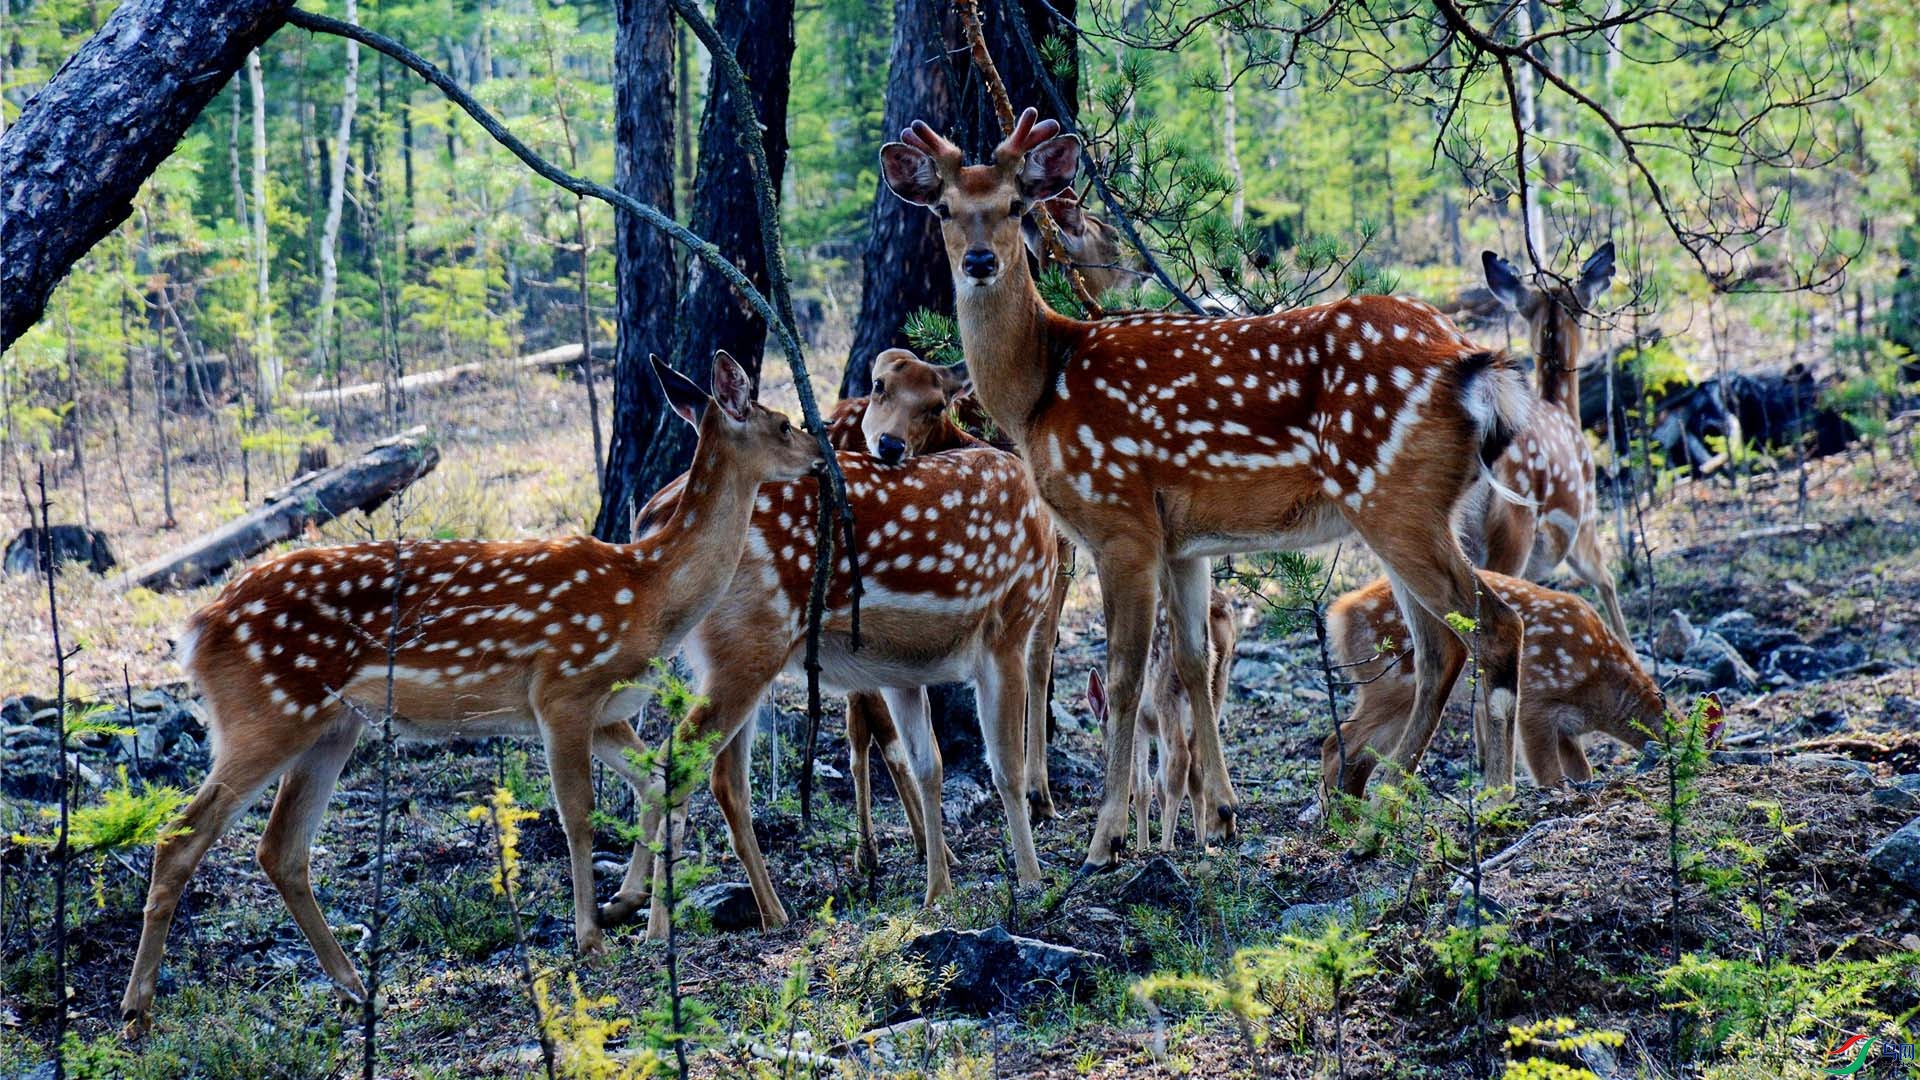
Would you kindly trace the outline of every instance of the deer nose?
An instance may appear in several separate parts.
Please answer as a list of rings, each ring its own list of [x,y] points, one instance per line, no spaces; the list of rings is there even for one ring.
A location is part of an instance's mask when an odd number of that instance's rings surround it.
[[[992,277],[997,273],[998,267],[997,257],[992,250],[981,248],[966,251],[962,260],[962,268],[969,277],[984,280]]]
[[[878,456],[883,463],[890,465],[898,464],[905,457],[906,445],[901,438],[891,433],[884,433],[878,439]]]

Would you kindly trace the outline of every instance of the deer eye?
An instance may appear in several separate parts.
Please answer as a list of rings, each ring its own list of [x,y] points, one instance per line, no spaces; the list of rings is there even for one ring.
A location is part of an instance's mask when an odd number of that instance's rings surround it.
[[[874,384],[874,392],[876,396],[885,396],[887,392],[884,380],[876,380]]]
[[[781,436],[789,436],[793,430],[791,420],[783,419],[780,424],[779,432]]]
[[[943,202],[934,205],[932,209],[937,218],[943,221],[950,219],[951,213],[949,205]]]

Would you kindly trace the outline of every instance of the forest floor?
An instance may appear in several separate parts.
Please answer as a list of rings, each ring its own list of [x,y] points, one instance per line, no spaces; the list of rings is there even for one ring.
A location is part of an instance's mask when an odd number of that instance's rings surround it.
[[[1680,611],[1701,626],[1743,608],[1755,626],[1830,663],[1798,680],[1754,658],[1758,681],[1721,691],[1727,725],[1678,827],[1687,870],[1672,904],[1665,759],[1600,741],[1593,784],[1551,792],[1522,786],[1504,819],[1480,831],[1482,918],[1508,928],[1480,1002],[1440,957],[1475,909],[1434,852],[1465,841],[1466,717],[1452,715],[1423,766],[1426,789],[1365,841],[1297,821],[1312,799],[1329,707],[1309,631],[1249,630],[1235,662],[1225,741],[1241,803],[1240,836],[1203,855],[1185,823],[1171,869],[1131,854],[1118,870],[1071,886],[1093,823],[1099,738],[1082,702],[1089,670],[1105,657],[1092,580],[1077,580],[1058,655],[1052,778],[1062,817],[1038,827],[1044,885],[1010,891],[997,801],[965,766],[949,770],[947,817],[957,895],[923,911],[923,875],[885,775],[875,782],[883,867],[859,873],[836,703],[827,721],[812,832],[800,833],[796,787],[804,687],[781,680],[753,757],[756,826],[793,923],[772,933],[714,931],[689,918],[677,954],[679,986],[690,1004],[693,1074],[807,1076],[824,1057],[840,1072],[954,1076],[1486,1076],[1508,1055],[1507,1027],[1561,1016],[1624,1041],[1551,1056],[1609,1075],[1667,1075],[1676,1055],[1729,1076],[1816,1076],[1853,1016],[1902,1016],[1919,1004],[1920,907],[1870,863],[1868,851],[1920,811],[1920,470],[1883,452],[1726,482],[1681,484],[1643,515],[1652,553],[1621,589],[1637,631]],[[493,834],[467,814],[501,783],[540,815],[524,825],[522,902],[531,959],[565,1007],[568,975],[634,1025],[611,1044],[621,1054],[660,1038],[664,950],[620,929],[603,964],[573,959],[563,841],[531,746],[498,743],[402,748],[393,777],[379,1076],[428,1078],[538,1075],[539,1053],[508,912],[491,890]],[[205,859],[174,929],[151,1036],[130,1054],[117,1049],[118,1002],[140,926],[144,856],[98,860],[74,881],[69,982],[83,1076],[327,1077],[359,1073],[358,1019],[333,1003],[312,954],[252,856],[268,809],[263,799]],[[407,532],[512,536],[580,529],[593,502],[579,386],[540,376],[423,400],[409,421],[435,424],[447,459],[406,503]],[[910,958],[906,943],[929,929],[993,927],[1100,954],[1076,993],[1043,993],[1017,1008],[850,1048],[856,1035],[918,1016],[955,1017],[942,971]],[[72,572],[61,589],[84,688],[176,681],[165,637],[209,591],[126,599]],[[14,846],[0,900],[0,1078],[34,1075],[49,1028],[45,864]],[[313,876],[323,908],[356,958],[369,921],[378,777],[371,739],[351,762],[315,846]],[[17,578],[0,583],[0,688],[50,693],[43,595]],[[131,564],[169,547],[148,482],[133,493],[145,529],[133,526],[109,469],[96,460],[93,509]],[[210,427],[203,458],[175,475],[178,534],[191,534],[231,512],[232,478],[215,475]],[[1261,977],[1238,1014],[1201,994],[1171,991],[1150,1009],[1133,990],[1143,975],[1235,971],[1235,957]],[[718,882],[742,878],[711,797],[696,793],[688,854]],[[608,896],[627,853],[612,825],[634,813],[625,788],[603,778],[600,895]],[[1321,975],[1330,917],[1371,953],[1336,993]],[[1370,577],[1367,555],[1329,550],[1335,591]],[[1661,987],[1675,940],[1694,966]],[[371,438],[372,421],[336,432],[348,447]],[[340,523],[315,542],[356,534]]]

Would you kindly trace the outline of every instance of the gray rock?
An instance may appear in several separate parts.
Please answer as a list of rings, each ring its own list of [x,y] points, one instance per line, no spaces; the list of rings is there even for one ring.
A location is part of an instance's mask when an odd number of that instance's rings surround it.
[[[1779,628],[1762,627],[1755,616],[1743,610],[1735,609],[1711,620],[1705,629],[1720,635],[1727,642],[1734,646],[1749,663],[1760,664],[1770,652],[1783,645],[1800,643],[1798,636],[1791,631]]]
[[[1661,658],[1672,661],[1681,660],[1699,639],[1700,632],[1690,621],[1684,613],[1676,609],[1671,611],[1656,631],[1652,644],[1652,652]]]
[[[1245,658],[1235,660],[1231,671],[1230,680],[1235,685],[1243,688],[1270,684],[1279,678],[1281,673],[1277,665],[1261,660]]]
[[[1836,672],[1859,662],[1860,657],[1846,658],[1849,654],[1821,649],[1805,644],[1794,643],[1781,645],[1770,652],[1765,659],[1765,670],[1769,676],[1782,677],[1797,682],[1813,681],[1828,678]]]
[[[1193,905],[1193,891],[1191,886],[1173,863],[1163,855],[1157,855],[1150,860],[1120,888],[1118,898],[1122,905],[1140,905],[1163,909],[1186,910]]]
[[[939,995],[936,1006],[975,1015],[1021,1010],[1044,997],[1063,992],[1077,998],[1092,990],[1094,971],[1107,960],[1101,954],[1009,934],[1003,927],[972,931],[940,930],[918,937],[905,945],[905,954],[925,964],[931,979],[938,982],[945,969],[954,968],[954,976]]]
[[[1718,632],[1708,631],[1703,633],[1682,659],[1685,664],[1704,673],[1707,681],[1706,689],[1750,689],[1759,684],[1759,675],[1747,662],[1738,649]]]
[[[946,776],[941,799],[944,823],[947,828],[959,828],[997,799],[995,795],[977,780],[964,774]]]
[[[1373,912],[1381,910],[1395,898],[1395,891],[1384,887],[1378,887],[1356,895],[1325,903],[1302,903],[1292,905],[1282,911],[1278,919],[1277,927],[1283,933],[1306,934],[1316,933],[1327,924],[1335,921],[1356,922]]]
[[[682,903],[685,910],[704,914],[712,928],[717,931],[727,932],[762,929],[758,907],[749,884],[742,882],[715,882],[699,886],[687,895]]]
[[[1895,884],[1915,894],[1920,894],[1920,817],[1893,833],[1873,848],[1868,855],[1870,864],[1884,874]]]
[[[1823,753],[1799,753],[1782,758],[1782,763],[1789,767],[1804,769],[1836,769],[1867,777],[1872,776],[1872,770],[1866,763],[1840,755]]]

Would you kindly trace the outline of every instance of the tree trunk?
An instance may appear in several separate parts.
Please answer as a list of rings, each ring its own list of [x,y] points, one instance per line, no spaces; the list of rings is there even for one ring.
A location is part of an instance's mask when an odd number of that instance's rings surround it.
[[[693,232],[710,240],[765,293],[769,293],[767,258],[747,153],[739,141],[731,92],[713,67],[700,126],[698,167],[691,192]],[[771,186],[779,192],[788,148],[786,126],[790,67],[794,48],[793,0],[717,0],[714,15],[716,29],[731,46],[753,92],[753,105],[763,131]],[[703,387],[710,379],[713,352],[723,348],[738,360],[758,385],[768,328],[729,283],[696,259],[689,263],[676,322],[673,364]],[[653,492],[689,467],[696,434],[677,418],[663,411],[655,415],[635,487],[640,492]]]
[[[256,372],[258,379],[257,394],[263,406],[270,406],[276,401],[283,372],[275,351],[271,315],[270,276],[270,253],[268,245],[266,198],[267,147],[265,90],[259,55],[256,51],[249,53],[246,61],[252,104],[253,159],[252,164],[252,225],[254,254],[256,262]]]
[[[0,349],[5,349],[41,317],[50,294],[74,262],[127,218],[140,185],[173,150],[189,125],[239,68],[247,54],[279,27],[292,0],[230,0],[216,5],[170,0],[126,0],[33,97],[0,142]]]
[[[677,290],[674,253],[666,237],[631,214],[615,212],[617,323],[613,413],[601,505],[594,531],[603,541],[620,542],[629,539],[632,514],[650,493],[637,487],[648,437],[665,407],[647,361],[650,354],[670,355]],[[616,0],[615,188],[668,214],[673,214],[673,26],[667,0]]]
[[[334,153],[330,162],[326,212],[319,252],[321,279],[313,350],[314,372],[325,374],[329,361],[339,363],[341,359],[334,355],[331,332],[338,284],[337,250],[342,216],[348,157],[358,93],[358,43],[348,38],[346,45],[342,101]],[[344,19],[357,24],[357,0],[346,0]]]
[[[986,88],[973,70],[959,18],[943,0],[895,0],[884,130],[890,138],[916,119],[924,120],[966,149],[973,160],[985,160],[1002,136]],[[885,348],[908,345],[901,329],[907,317],[919,308],[952,313],[952,284],[936,219],[923,208],[905,203],[877,183],[863,260],[862,303],[840,392],[843,397],[863,396],[870,389],[871,359]],[[1007,3],[1019,2],[1037,44],[1062,34],[1076,7],[1070,0],[982,0],[981,13],[988,45],[1016,110],[1032,105],[1048,112],[1037,74],[1029,63],[1008,20]],[[1065,99],[1077,102],[1077,64],[1055,79]]]

